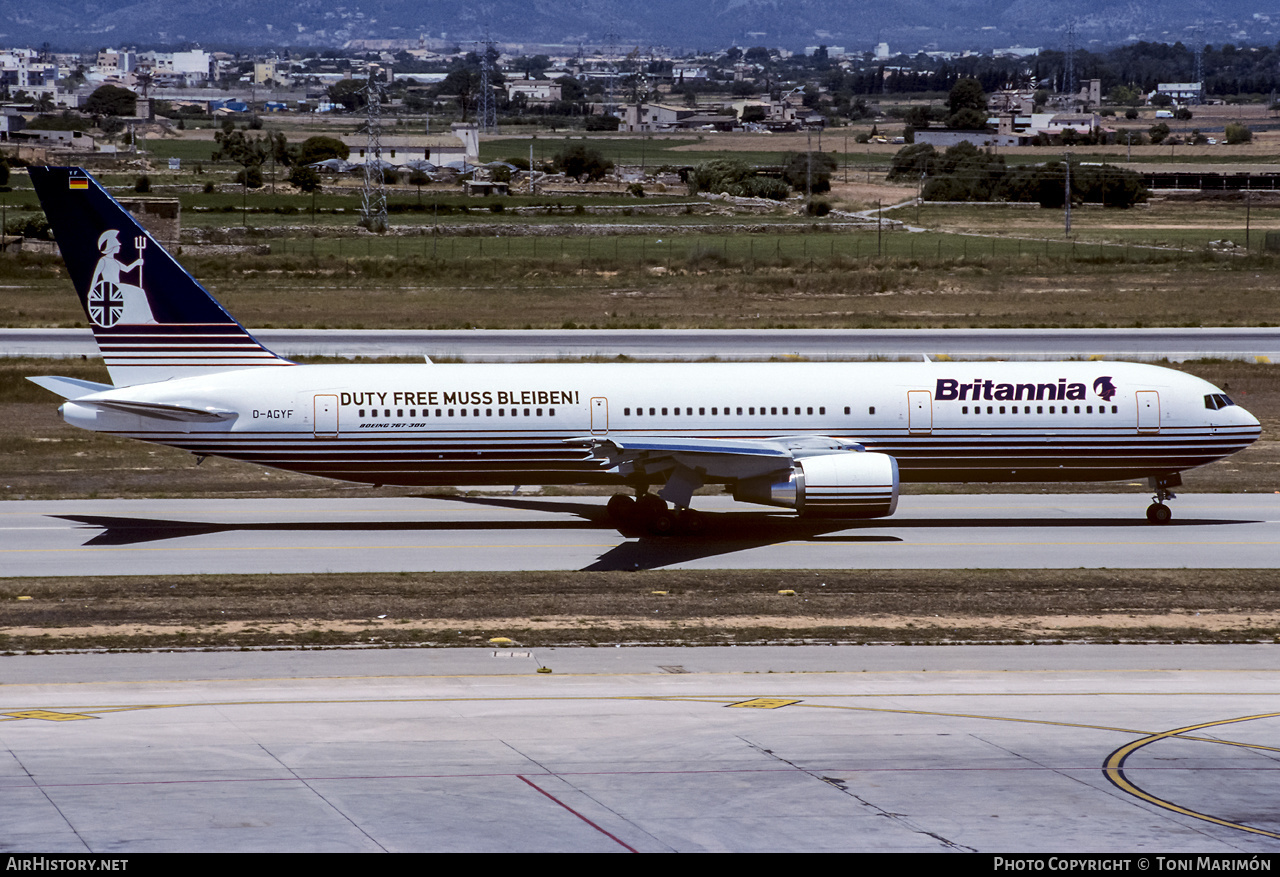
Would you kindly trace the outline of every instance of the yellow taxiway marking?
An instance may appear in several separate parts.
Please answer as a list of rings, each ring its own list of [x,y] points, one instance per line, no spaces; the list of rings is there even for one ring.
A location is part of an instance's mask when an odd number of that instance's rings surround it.
[[[12,712],[0,713],[2,715],[16,719],[35,719],[49,721],[71,721],[97,718],[96,716],[36,709]]]
[[[774,709],[800,703],[801,701],[793,699],[758,697],[750,700],[727,704],[728,707],[741,708]]]
[[[1166,810],[1212,823],[1268,837],[1280,839],[1280,832],[1269,831],[1196,811],[1148,793],[1129,780],[1124,771],[1124,763],[1129,756],[1146,746],[1166,739],[1195,740],[1206,739],[1188,736],[1187,732],[1260,719],[1280,717],[1280,713],[1267,713],[1202,723],[1151,735],[1123,746],[1111,753],[1104,764],[1104,774],[1110,782],[1123,791]],[[1255,746],[1248,744],[1234,743],[1251,748],[1275,750],[1271,747]],[[1223,743],[1229,742],[1208,738],[1207,742]]]

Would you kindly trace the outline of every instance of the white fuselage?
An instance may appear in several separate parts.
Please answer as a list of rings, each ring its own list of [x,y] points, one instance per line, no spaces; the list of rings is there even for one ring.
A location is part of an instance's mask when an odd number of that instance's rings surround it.
[[[735,440],[804,435],[836,437],[897,458],[902,481],[1090,481],[1163,476],[1221,459],[1253,442],[1260,433],[1258,421],[1240,406],[1219,401],[1221,391],[1199,378],[1156,366],[1111,362],[1009,363],[757,363],[395,365],[311,365],[234,371],[122,388],[65,403],[62,414],[74,425],[214,455],[354,482],[409,485],[606,483],[618,481],[574,437],[640,435]],[[99,406],[112,399],[231,413],[210,423],[169,419]]]

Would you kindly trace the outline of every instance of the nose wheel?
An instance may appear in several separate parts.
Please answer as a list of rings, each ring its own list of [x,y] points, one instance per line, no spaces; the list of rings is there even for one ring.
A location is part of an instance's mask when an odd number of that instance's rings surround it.
[[[1153,477],[1148,480],[1154,490],[1153,501],[1146,511],[1147,520],[1154,524],[1167,524],[1171,519],[1172,513],[1166,501],[1176,498],[1172,488],[1181,485],[1181,479],[1179,475],[1174,475],[1162,478]]]

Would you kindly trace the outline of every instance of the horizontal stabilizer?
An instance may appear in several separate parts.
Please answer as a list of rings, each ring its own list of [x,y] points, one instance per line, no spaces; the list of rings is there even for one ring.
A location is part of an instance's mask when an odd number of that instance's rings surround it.
[[[68,377],[54,376],[34,376],[26,379],[68,400],[73,400],[92,394],[114,389],[111,385],[87,381]]]

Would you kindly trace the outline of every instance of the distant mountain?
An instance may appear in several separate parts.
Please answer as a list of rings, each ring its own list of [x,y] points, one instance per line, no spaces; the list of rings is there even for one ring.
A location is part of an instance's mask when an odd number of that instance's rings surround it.
[[[1100,0],[819,0],[657,0],[627,4],[612,0],[497,0],[481,5],[420,0],[301,0],[284,3],[238,0],[199,3],[188,0],[43,0],[25,6],[16,0],[0,0],[0,45],[38,47],[46,42],[61,50],[82,50],[125,45],[148,48],[198,43],[206,48],[340,46],[351,40],[428,38],[464,46],[488,33],[501,43],[636,47],[660,46],[678,50],[709,50],[758,45],[793,49],[822,44],[865,52],[884,40],[892,51],[987,49],[1019,45],[1062,48],[1068,19],[1076,20],[1076,46],[1102,49],[1132,40],[1192,43],[1199,22],[1201,38],[1207,43],[1274,44],[1280,37],[1280,10],[1238,0],[1170,0],[1158,5]]]

